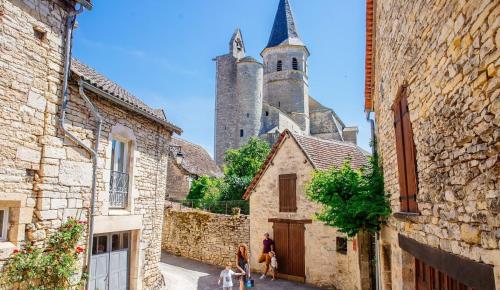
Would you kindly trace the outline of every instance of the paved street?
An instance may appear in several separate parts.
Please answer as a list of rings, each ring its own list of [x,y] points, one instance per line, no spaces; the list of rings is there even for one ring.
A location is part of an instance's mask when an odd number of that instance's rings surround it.
[[[217,285],[218,277],[221,269],[214,266],[208,265],[195,261],[163,253],[160,268],[165,278],[166,286],[166,290],[208,290],[223,289]],[[260,281],[257,274],[253,274],[256,282],[255,290],[318,290],[318,288],[302,284],[279,280],[273,281],[269,278]],[[236,286],[232,289],[238,289]],[[235,285],[237,281],[234,279]]]

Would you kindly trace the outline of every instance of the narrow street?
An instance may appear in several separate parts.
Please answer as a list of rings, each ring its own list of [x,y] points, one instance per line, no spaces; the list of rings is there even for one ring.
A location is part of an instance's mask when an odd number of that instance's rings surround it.
[[[208,290],[223,289],[216,284],[221,270],[220,268],[184,258],[164,253],[163,252],[160,267],[165,279],[167,290]],[[314,287],[307,285],[280,280],[273,281],[269,278],[262,280],[258,280],[259,274],[253,274],[256,284],[253,289],[260,290],[319,290],[320,288]],[[235,286],[233,289],[239,289],[236,286],[238,281],[234,278]]]

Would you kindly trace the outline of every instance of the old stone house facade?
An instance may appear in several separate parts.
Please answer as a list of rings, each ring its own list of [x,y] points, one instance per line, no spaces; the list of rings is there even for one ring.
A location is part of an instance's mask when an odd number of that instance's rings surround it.
[[[95,212],[94,218],[93,247],[88,247],[88,232],[82,244],[91,252],[91,269],[89,289],[159,289],[164,281],[159,269],[164,196],[166,192],[168,147],[172,134],[182,132],[179,128],[167,121],[162,110],[153,109],[118,85],[76,59],[71,62],[68,94],[68,102],[62,107],[67,30],[73,17],[75,1],[43,1],[6,0],[0,2],[0,119],[2,129],[0,133],[0,218],[1,222],[0,251],[0,263],[5,260],[22,241],[29,241],[38,246],[43,246],[48,237],[70,216],[91,222],[89,214],[93,181],[93,156],[82,147],[97,148]],[[99,124],[93,109],[99,114],[102,121],[100,134],[97,134]],[[91,8],[90,2],[80,1],[86,8]],[[77,144],[70,134],[82,142]]]
[[[381,261],[380,265],[381,289],[482,289],[487,290],[500,289],[500,186],[499,171],[500,80],[498,73],[500,62],[500,2],[493,0],[461,1],[423,1],[367,0],[366,111],[374,114],[376,125],[375,134],[385,176],[385,188],[390,195],[393,214],[381,233],[380,245]]]
[[[325,107],[309,95],[308,62],[310,52],[299,36],[289,0],[280,0],[268,43],[261,53],[262,63],[250,56],[246,56],[245,46],[241,30],[237,29],[230,40],[228,53],[215,58],[217,80],[215,122],[215,159],[218,165],[223,165],[225,152],[229,149],[236,149],[247,143],[249,138],[257,136],[274,144],[278,135],[286,129],[298,134],[315,136],[323,139],[344,141],[356,143],[358,128],[346,126],[336,113],[330,108]]]
[[[262,271],[262,264],[257,263],[262,252],[262,241],[265,233],[269,233],[274,240],[281,278],[296,280],[320,286],[354,290],[369,289],[369,271],[362,271],[363,263],[368,264],[367,244],[363,243],[359,236],[348,240],[346,235],[323,223],[314,219],[314,215],[321,210],[321,205],[306,199],[305,188],[315,170],[326,170],[334,166],[341,166],[349,157],[353,167],[358,168],[367,164],[367,153],[355,145],[343,142],[324,140],[313,137],[294,134],[286,129],[280,136],[263,166],[245,193],[244,198],[250,201],[250,266],[257,271]]]
[[[197,179],[202,176],[217,177],[222,177],[223,175],[222,170],[217,166],[215,162],[206,150],[201,146],[176,137],[171,139],[171,147],[178,147],[183,157],[182,161],[179,165],[174,155],[168,160],[167,193],[167,198],[175,200],[181,200],[185,199],[189,192],[191,187],[192,181]]]

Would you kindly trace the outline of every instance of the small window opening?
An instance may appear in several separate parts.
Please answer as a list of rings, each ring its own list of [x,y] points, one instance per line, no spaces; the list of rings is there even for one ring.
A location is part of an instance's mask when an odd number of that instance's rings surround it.
[[[282,106],[281,105],[281,102],[278,102],[278,107]]]
[[[292,63],[293,70],[298,70],[298,63],[297,58],[293,58]]]
[[[283,67],[282,66],[282,62],[283,61],[279,60],[277,62],[277,71],[282,71]]]
[[[33,29],[35,38],[36,38],[41,41],[44,41],[46,38],[46,32],[41,29],[42,28],[34,27]]]
[[[265,116],[269,116],[269,111],[266,111],[265,114]]]
[[[347,254],[347,238],[341,237],[336,237],[336,251],[342,254]]]
[[[244,137],[244,131],[242,128],[240,131],[240,137]]]
[[[250,116],[250,114],[248,113],[246,115],[248,119]]]

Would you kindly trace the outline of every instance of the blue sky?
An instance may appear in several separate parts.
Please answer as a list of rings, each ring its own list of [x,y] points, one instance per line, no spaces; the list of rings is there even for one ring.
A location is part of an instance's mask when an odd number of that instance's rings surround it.
[[[212,60],[215,56],[227,53],[229,40],[236,27],[241,28],[248,54],[257,58],[268,41],[279,0],[135,0],[95,1],[94,9],[78,17],[79,26],[75,33],[74,56],[115,81],[153,107],[165,109],[169,120],[180,126],[184,131],[182,138],[202,145],[213,155],[215,90],[215,65]],[[311,52],[309,67],[310,95],[329,107],[333,108],[348,126],[357,125],[360,129],[358,142],[364,149],[369,149],[369,127],[363,111],[364,75],[364,43],[365,9],[363,0],[290,0],[300,36]]]

